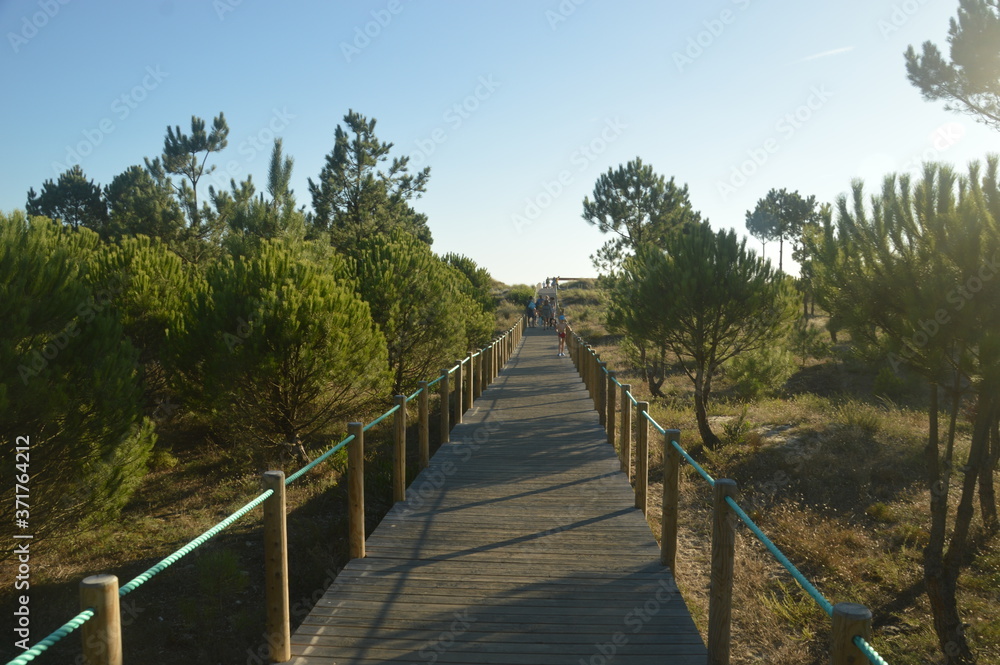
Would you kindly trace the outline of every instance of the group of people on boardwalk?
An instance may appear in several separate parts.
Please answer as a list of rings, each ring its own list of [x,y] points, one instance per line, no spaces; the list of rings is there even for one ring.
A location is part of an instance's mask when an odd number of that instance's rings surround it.
[[[525,313],[528,327],[537,327],[540,319],[542,327],[555,329],[559,339],[558,357],[565,357],[565,340],[568,327],[565,315],[558,314],[555,301],[548,296],[540,296],[528,300]]]

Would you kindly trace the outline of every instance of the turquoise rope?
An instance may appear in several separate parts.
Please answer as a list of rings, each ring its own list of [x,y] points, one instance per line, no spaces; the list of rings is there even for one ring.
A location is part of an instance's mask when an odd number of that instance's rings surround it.
[[[700,475],[707,481],[710,486],[714,487],[715,483],[714,479],[681,447],[677,441],[671,440],[671,444],[688,463],[693,466]]]
[[[417,397],[422,392],[423,388],[420,388],[412,394],[406,398],[408,402],[409,401],[410,401]]]
[[[730,495],[724,498],[735,513],[757,537],[794,578],[804,590],[808,593],[827,615],[832,617],[833,606],[801,573],[746,514],[733,499]]]
[[[354,435],[350,435],[322,455],[285,479],[285,485],[288,485],[328,458],[335,453],[340,450],[350,442],[354,440]]]
[[[873,665],[889,665],[873,647],[859,635],[858,635],[853,638],[853,642],[858,648],[868,659]]]
[[[627,392],[626,394],[631,402],[633,406],[637,406],[638,402],[635,398],[631,393],[632,392]]]
[[[650,414],[648,410],[643,412],[645,417],[653,426],[661,434],[666,434],[666,430],[661,427],[653,418]]]
[[[438,378],[432,381],[428,382],[428,388],[432,387],[438,383],[442,380],[443,376],[439,376]]]
[[[118,596],[123,597],[181,558],[209,540],[247,513],[262,503],[274,493],[269,489],[216,525],[191,541],[183,547],[167,557],[120,588]]]
[[[394,413],[399,409],[399,405],[396,405],[386,412],[370,423],[364,426],[362,431],[366,432],[368,431]]]
[[[461,365],[461,363],[460,363],[448,370],[449,375],[450,374],[455,372]]]
[[[25,665],[52,646],[81,626],[94,616],[95,612],[93,608],[87,608],[78,614],[30,648],[8,662],[7,665]]]

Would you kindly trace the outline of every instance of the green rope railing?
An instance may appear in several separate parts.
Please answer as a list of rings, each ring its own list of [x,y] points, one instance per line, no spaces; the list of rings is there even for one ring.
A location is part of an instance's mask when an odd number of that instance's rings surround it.
[[[749,517],[731,496],[725,497],[726,502],[743,523],[748,527],[791,575],[802,588],[806,591],[828,616],[833,616],[833,606],[804,576]]]
[[[396,405],[384,413],[373,421],[364,426],[362,431],[366,432],[368,431],[387,418],[394,413],[400,409],[399,405]]]
[[[354,435],[349,435],[336,445],[324,453],[319,457],[286,478],[285,485],[288,485],[327,459],[335,453],[340,450],[349,443],[355,439]]]
[[[671,440],[671,443],[674,448],[706,481],[710,486],[714,487],[715,481],[699,463],[693,459],[689,453],[681,447],[677,441]]]
[[[274,493],[271,489],[265,491],[226,518],[215,525],[122,586],[119,590],[119,597],[123,597],[136,589],[221,532],[262,503]],[[80,627],[96,614],[93,608],[87,608],[9,662],[5,665],[25,665]],[[353,441],[355,437],[350,435],[328,450],[319,457],[286,478],[285,485],[289,485]],[[400,406],[396,405],[364,427],[362,431],[367,431],[398,410]],[[449,374],[455,372],[462,364],[471,358],[467,357],[448,370]],[[407,398],[407,402],[418,396],[423,389],[420,388]],[[440,382],[443,376],[427,383],[428,388]],[[482,354],[486,349],[473,353],[472,358]],[[513,326],[504,336],[514,330]]]
[[[866,657],[872,665],[889,665],[875,649],[861,636],[857,635],[852,640],[855,645]]]
[[[784,568],[828,616],[832,617],[834,607],[805,577],[787,558],[735,501],[732,497],[727,496],[725,500],[734,513],[754,534]],[[862,652],[872,665],[889,665],[878,652],[860,635],[856,635],[852,640],[855,646]],[[669,440],[672,446],[702,477],[710,486],[715,487],[715,481],[709,473],[683,449],[677,441]],[[647,410],[643,412],[646,419],[659,432],[665,436],[666,431]],[[638,406],[638,400],[628,390],[626,394],[633,406]],[[621,388],[622,384],[612,375],[612,381]],[[610,370],[604,365],[603,371],[610,376]],[[582,343],[582,339],[577,336],[578,340]]]
[[[78,614],[27,650],[8,662],[7,665],[25,665],[80,627],[95,615],[94,608],[87,608]]]
[[[407,402],[411,401],[417,397],[422,392],[423,388],[418,388],[417,390],[406,398]]]
[[[191,541],[186,545],[163,559],[155,565],[134,578],[119,589],[119,596],[123,597],[171,565],[196,548],[203,544],[263,502],[274,493],[270,489],[263,492],[251,501],[225,519],[220,522]]]

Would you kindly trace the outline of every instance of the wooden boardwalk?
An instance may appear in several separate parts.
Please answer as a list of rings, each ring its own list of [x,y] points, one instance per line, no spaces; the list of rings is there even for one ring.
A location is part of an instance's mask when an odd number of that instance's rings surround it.
[[[451,433],[452,443],[443,445],[407,491],[407,500],[396,505],[367,540],[367,558],[350,561],[292,638],[292,663],[314,665],[390,663],[507,663],[519,665],[704,664],[707,652],[669,573],[659,563],[659,549],[642,513],[634,508],[634,497],[590,400],[568,357],[557,358],[554,332],[529,328],[511,362]]]

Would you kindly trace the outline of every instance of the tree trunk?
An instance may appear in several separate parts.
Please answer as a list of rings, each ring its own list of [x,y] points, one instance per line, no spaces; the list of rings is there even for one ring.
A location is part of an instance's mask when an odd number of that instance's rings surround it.
[[[994,418],[988,438],[987,452],[979,475],[979,493],[981,514],[984,526],[988,532],[995,533],[998,529],[998,520],[995,489],[993,476],[997,463],[1000,458],[1000,435],[998,435],[998,420]]]
[[[977,481],[986,456],[991,426],[995,418],[995,404],[991,389],[985,387],[981,388],[968,459],[962,484],[962,492],[946,554],[942,557],[947,505],[948,484],[946,478],[942,483],[937,457],[937,389],[934,385],[931,402],[932,429],[929,440],[926,462],[931,463],[930,449],[933,444],[933,470],[928,466],[928,472],[934,480],[931,485],[932,530],[929,543],[924,553],[924,576],[933,619],[934,628],[947,665],[974,665],[976,660],[966,640],[963,622],[957,606],[956,589],[961,566],[968,555],[968,538],[974,511],[974,499]]]
[[[779,237],[779,273],[783,271],[783,237]]]
[[[706,380],[704,370],[699,368],[696,374],[695,387],[695,406],[698,428],[703,444],[710,449],[715,449],[720,445],[721,441],[712,431],[707,419],[707,404],[710,388],[710,380]]]

